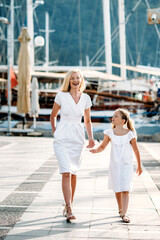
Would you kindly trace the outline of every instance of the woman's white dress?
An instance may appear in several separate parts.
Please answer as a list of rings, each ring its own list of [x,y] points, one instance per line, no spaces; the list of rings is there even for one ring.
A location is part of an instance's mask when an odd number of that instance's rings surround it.
[[[86,94],[82,93],[79,102],[76,104],[73,98],[69,92],[60,92],[55,96],[55,101],[60,107],[60,121],[54,133],[54,149],[56,157],[58,160],[60,173],[71,172],[69,173],[77,175],[81,162],[82,154],[85,147],[85,135],[84,128],[81,122],[82,118],[84,115],[84,110],[90,108],[92,104],[90,97]]]
[[[108,188],[113,190],[115,192],[131,191],[132,190],[132,186],[133,170],[134,156],[132,148],[130,143],[131,139],[136,138],[136,136],[135,132],[131,131],[131,130],[126,134],[122,136],[118,136],[114,134],[113,129],[109,129],[104,131],[104,134],[108,135],[111,140],[111,147],[110,158],[109,173],[108,184]]]

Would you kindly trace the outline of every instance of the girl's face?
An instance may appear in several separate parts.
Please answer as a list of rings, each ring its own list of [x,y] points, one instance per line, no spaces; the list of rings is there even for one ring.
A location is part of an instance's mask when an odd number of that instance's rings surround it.
[[[119,111],[115,111],[115,112],[112,118],[112,122],[115,126],[123,124],[121,125],[124,125],[125,120],[123,119],[122,118],[122,117]]]
[[[80,74],[76,72],[72,74],[69,82],[70,84],[70,88],[73,89],[79,89],[81,84],[82,79],[81,78]]]

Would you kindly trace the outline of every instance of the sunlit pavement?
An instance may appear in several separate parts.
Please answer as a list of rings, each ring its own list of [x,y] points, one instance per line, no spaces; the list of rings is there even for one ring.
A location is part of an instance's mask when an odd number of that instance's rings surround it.
[[[132,222],[128,224],[123,223],[119,216],[116,201],[113,193],[107,189],[109,154],[110,147],[100,154],[92,155],[87,149],[84,155],[80,173],[79,171],[78,182],[73,209],[77,219],[71,223],[67,223],[65,219],[62,215],[63,207],[63,197],[61,191],[61,177],[58,170],[58,164],[53,152],[53,138],[19,137],[7,137],[1,136],[0,140],[0,233],[1,239],[12,240],[20,240],[31,239],[38,240],[42,239],[46,240],[57,239],[64,240],[109,239],[153,239],[160,239],[160,192],[158,189],[160,186],[160,143],[139,143],[144,172],[141,177],[134,176],[134,186],[133,191],[130,195],[130,202],[128,214]]]

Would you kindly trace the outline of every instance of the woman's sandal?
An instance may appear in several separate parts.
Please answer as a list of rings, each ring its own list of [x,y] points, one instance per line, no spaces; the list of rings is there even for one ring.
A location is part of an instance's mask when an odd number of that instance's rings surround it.
[[[66,204],[63,211],[63,216],[66,217],[67,217],[67,213]]]
[[[130,219],[129,219],[128,215],[124,214],[126,215],[122,215],[122,218],[123,222],[128,223],[130,223]]]
[[[73,220],[77,218],[73,215],[71,205],[67,205],[65,206],[66,210],[66,215],[67,221]],[[70,211],[70,215],[69,213]]]
[[[122,212],[122,209],[119,210],[119,215],[122,219],[122,215],[123,216],[121,212]]]
[[[63,212],[63,216],[66,217],[67,217],[67,208],[65,204],[63,204],[64,207]],[[74,206],[72,204],[69,206]]]

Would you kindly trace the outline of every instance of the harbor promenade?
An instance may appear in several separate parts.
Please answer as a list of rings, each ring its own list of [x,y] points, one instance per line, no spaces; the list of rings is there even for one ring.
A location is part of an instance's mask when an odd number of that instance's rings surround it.
[[[81,168],[79,173],[74,205],[73,209],[77,219],[71,223],[67,223],[65,219],[62,215],[63,207],[63,198],[61,190],[61,177],[59,173],[56,159],[53,150],[53,139],[42,137],[15,137],[0,136],[0,239],[11,240],[52,240],[56,239],[63,240],[88,240],[86,239],[98,240],[105,239],[116,240],[120,239],[125,240],[137,239],[142,240],[160,240],[160,147],[160,143],[138,143],[144,170],[143,174],[139,178],[135,173],[134,178],[133,191],[130,195],[130,201],[128,214],[131,221],[129,224],[123,223],[119,216],[116,201],[113,192],[107,189],[109,155],[110,145],[106,150],[101,153],[93,155],[87,150],[85,151]]]

